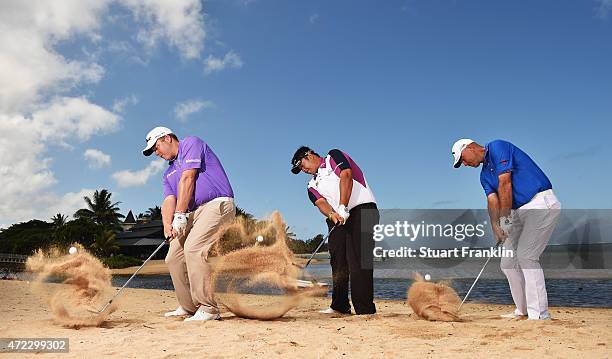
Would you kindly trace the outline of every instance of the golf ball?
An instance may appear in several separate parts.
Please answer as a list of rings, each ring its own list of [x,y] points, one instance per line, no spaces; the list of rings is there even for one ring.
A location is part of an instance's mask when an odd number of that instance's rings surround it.
[[[258,237],[257,235],[256,241],[259,242],[263,242],[264,239],[263,236],[259,235]]]
[[[430,274],[425,274],[424,278],[426,278],[424,279],[428,281],[432,279],[431,278]]]
[[[69,253],[70,254],[72,255],[77,253],[77,248],[73,246],[71,248],[70,246]]]

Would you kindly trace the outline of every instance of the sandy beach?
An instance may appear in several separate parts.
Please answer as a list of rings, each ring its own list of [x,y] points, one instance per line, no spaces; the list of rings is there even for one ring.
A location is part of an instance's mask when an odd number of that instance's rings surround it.
[[[75,357],[168,358],[201,357],[234,358],[287,356],[303,358],[330,358],[353,357],[363,358],[418,357],[474,357],[478,355],[521,357],[567,357],[608,358],[612,356],[612,309],[596,309],[553,307],[551,313],[554,319],[550,321],[535,321],[499,319],[497,315],[509,312],[512,307],[503,305],[469,304],[461,310],[466,322],[454,323],[429,322],[416,318],[404,301],[377,301],[378,314],[370,316],[329,316],[315,312],[329,304],[329,298],[310,298],[279,320],[269,322],[241,319],[224,310],[221,321],[198,323],[184,323],[178,318],[170,319],[162,317],[162,313],[177,306],[173,291],[138,289],[126,289],[120,308],[100,327],[87,327],[76,330],[61,327],[53,322],[53,317],[46,304],[31,291],[28,283],[20,281],[0,281],[1,302],[3,318],[0,328],[0,337],[67,337],[70,341],[70,354],[44,354],[44,357]],[[260,305],[272,300],[267,296],[244,295],[244,300],[251,305]],[[18,354],[20,358],[40,356],[36,354]],[[17,354],[0,354],[0,356],[14,358]],[[62,284],[45,284],[50,287]]]

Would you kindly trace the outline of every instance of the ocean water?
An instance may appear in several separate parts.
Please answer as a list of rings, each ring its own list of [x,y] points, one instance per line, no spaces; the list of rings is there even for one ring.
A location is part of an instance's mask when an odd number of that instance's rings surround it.
[[[553,306],[588,307],[601,307],[608,308],[612,307],[612,279],[565,279],[553,278],[546,281],[549,304]],[[495,304],[513,304],[507,280],[499,278],[481,278],[470,295],[468,302],[475,302]],[[405,300],[407,290],[413,281],[408,278],[374,278],[374,295],[376,299]],[[155,289],[173,290],[173,286],[169,275],[144,275],[135,277],[128,287]],[[331,272],[328,264],[316,264],[309,267],[309,273],[319,281],[330,284],[328,296],[331,296]],[[459,278],[450,280],[450,284],[457,292],[462,299],[475,278]],[[278,294],[273,288],[259,288],[242,288],[240,292],[266,294]],[[130,276],[113,276],[113,285],[118,287],[123,285]]]

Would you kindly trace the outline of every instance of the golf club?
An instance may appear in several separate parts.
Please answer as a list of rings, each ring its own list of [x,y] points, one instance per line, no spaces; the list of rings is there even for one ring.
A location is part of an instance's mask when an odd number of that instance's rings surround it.
[[[124,284],[113,296],[101,309],[97,311],[93,310],[89,310],[90,312],[99,314],[100,313],[104,312],[104,311],[122,291],[130,282],[136,275],[159,250],[167,243],[169,239],[167,237],[154,251],[143,263],[132,275]]]
[[[459,307],[456,311],[459,311],[466,300],[482,274],[492,257],[493,256],[489,256],[483,266],[473,283],[466,294]],[[497,248],[504,242],[499,242],[498,241],[494,248]]]
[[[314,257],[318,252],[322,246],[326,243],[329,237],[332,232],[337,226],[338,225],[334,225],[329,231],[327,235],[326,235],[312,254],[311,254],[306,263],[302,269],[305,270],[308,266]]]
[[[302,269],[303,270],[305,270],[308,266],[314,257],[325,243],[326,243],[329,237],[332,232],[337,226],[338,225],[334,225],[329,231],[327,235],[325,236],[317,247],[314,251],[309,257],[306,263]],[[302,280],[298,279],[297,282],[297,286],[303,288],[307,287],[311,287],[318,282],[313,277],[313,280],[311,281]]]

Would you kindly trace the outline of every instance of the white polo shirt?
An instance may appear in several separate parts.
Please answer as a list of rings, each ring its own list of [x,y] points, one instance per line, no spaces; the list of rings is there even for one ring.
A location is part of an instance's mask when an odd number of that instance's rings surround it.
[[[310,199],[313,204],[320,198],[325,198],[335,211],[338,211],[340,199],[340,174],[343,169],[351,169],[353,180],[352,190],[347,208],[349,211],[360,204],[369,203],[377,203],[371,189],[362,171],[349,155],[337,149],[332,149],[326,157],[321,159],[321,164],[316,175],[308,182],[308,194]]]

